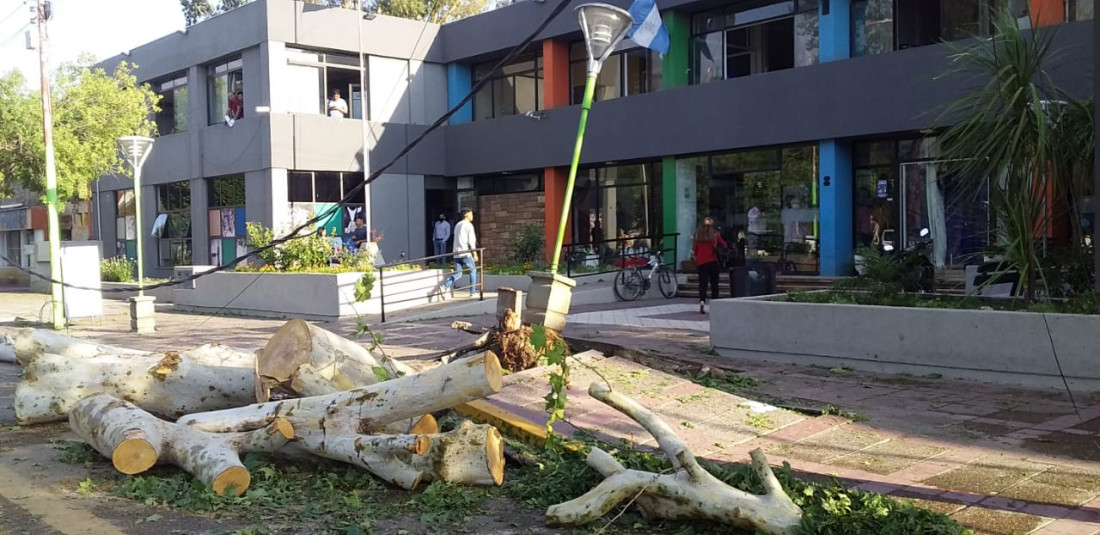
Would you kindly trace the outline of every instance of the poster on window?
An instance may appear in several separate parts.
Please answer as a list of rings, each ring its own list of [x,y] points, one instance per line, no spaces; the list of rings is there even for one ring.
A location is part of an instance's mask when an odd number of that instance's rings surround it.
[[[222,250],[221,246],[222,242],[220,239],[210,239],[210,265],[217,266],[222,265]]]
[[[213,209],[208,212],[208,232],[210,237],[219,237],[221,232],[221,211],[217,209]]]
[[[136,219],[136,215],[128,215],[125,219],[125,240],[136,240],[137,236]]]
[[[876,184],[876,194],[877,198],[882,199],[888,198],[888,180],[878,180]]]
[[[234,210],[231,208],[223,208],[221,211],[221,237],[234,237],[236,234],[236,227]]]
[[[247,235],[245,209],[244,207],[239,207],[234,209],[235,223],[235,235],[238,237],[243,237]]]

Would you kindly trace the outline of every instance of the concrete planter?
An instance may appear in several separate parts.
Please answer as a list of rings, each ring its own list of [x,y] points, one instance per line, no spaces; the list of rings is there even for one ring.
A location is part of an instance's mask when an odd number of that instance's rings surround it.
[[[388,271],[381,277],[375,272],[376,279],[370,300],[358,303],[354,301],[354,285],[363,275],[357,272],[333,274],[297,273],[254,273],[218,272],[196,280],[194,289],[178,288],[172,293],[176,307],[183,309],[207,311],[222,309],[237,313],[262,316],[279,316],[327,319],[347,316],[380,314],[384,298],[387,313],[410,308],[438,300],[437,289],[445,278],[445,272],[441,270],[421,270],[417,271]]]
[[[711,315],[711,341],[719,353],[726,357],[832,367],[843,366],[866,371],[923,375],[935,373],[948,377],[1044,388],[1064,388],[1058,365],[1058,360],[1072,390],[1100,391],[1100,315],[1044,314],[1031,313],[978,310],[954,310],[852,305],[790,303],[769,297],[715,301]],[[1058,356],[1052,350],[1051,338]]]
[[[573,289],[578,283],[574,280],[554,273],[530,272],[532,283],[528,290],[527,303],[528,314],[525,319],[532,324],[540,324],[560,332],[564,330],[566,323],[565,319],[569,311]]]
[[[527,292],[531,284],[531,277],[524,275],[499,275],[487,274],[484,278],[484,292],[495,292],[501,288],[510,288]]]
[[[156,303],[160,304],[173,303],[173,293],[175,286],[169,286],[158,288],[145,290],[146,296],[151,296],[156,298]],[[138,292],[134,289],[133,291],[115,292],[103,292],[101,296],[105,299],[120,300],[126,300],[137,296]],[[133,282],[126,283],[108,282],[102,282],[101,287],[106,290],[107,289],[132,288],[137,284]]]

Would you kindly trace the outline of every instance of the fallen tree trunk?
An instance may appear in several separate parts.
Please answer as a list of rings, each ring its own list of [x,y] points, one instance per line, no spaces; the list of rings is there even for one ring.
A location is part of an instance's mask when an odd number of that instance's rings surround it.
[[[32,329],[24,329],[15,336],[11,343],[11,350],[17,362],[23,365],[27,364],[37,357],[47,353],[73,358],[87,358],[105,354],[114,355],[149,355],[151,352],[93,343],[59,334],[48,330]]]
[[[299,319],[285,323],[256,356],[256,402],[267,402],[275,394],[281,398],[314,396],[357,388],[413,373],[410,367],[379,352],[375,353],[357,343]]]
[[[16,359],[14,347],[15,343],[13,338],[6,334],[0,336],[0,363],[18,363]]]
[[[476,424],[467,420],[453,431],[430,436],[430,447],[425,451],[411,457],[408,464],[425,474],[425,480],[437,479],[453,484],[491,486],[500,486],[503,481],[505,461],[503,454],[503,440],[498,430],[490,425]]]
[[[73,404],[90,394],[104,392],[130,402],[162,418],[173,420],[188,413],[239,407],[252,402],[254,397],[253,356],[224,346],[209,344],[188,351],[157,354],[128,353],[67,356],[49,353],[37,355],[24,365],[24,377],[15,391],[14,406],[18,423],[25,424],[64,420]],[[89,345],[79,342],[68,347],[72,349]]]
[[[648,518],[674,520],[705,519],[753,531],[758,531],[774,535],[793,535],[799,532],[802,512],[785,493],[770,468],[766,458],[760,448],[751,452],[752,464],[764,485],[766,495],[750,494],[727,485],[700,467],[692,453],[668,425],[651,412],[624,395],[612,391],[603,383],[593,383],[589,389],[590,395],[629,416],[649,431],[672,462],[676,471],[668,475],[626,469],[605,451],[594,447],[587,459],[588,465],[606,477],[599,485],[576,499],[549,507],[546,513],[548,524],[566,526],[588,524],[602,517],[623,501],[637,496],[637,503]]]
[[[422,372],[360,388],[318,396],[255,404],[241,407],[189,415],[180,418],[179,422],[209,432],[246,431],[266,426],[276,418],[284,418],[293,425],[295,436],[302,439],[310,433],[372,434],[391,424],[452,407],[499,392],[502,387],[502,370],[497,356],[490,351],[476,356]]]
[[[240,454],[248,452],[272,452],[285,445],[292,436],[288,426],[281,420],[273,421],[267,428],[243,433],[221,434],[205,433],[192,428],[163,421],[131,404],[104,393],[96,393],[81,400],[72,407],[69,419],[71,429],[101,454],[111,459],[115,468],[125,474],[141,473],[158,463],[171,463],[192,474],[219,495],[230,493],[241,496],[247,489],[252,478],[240,459]]]

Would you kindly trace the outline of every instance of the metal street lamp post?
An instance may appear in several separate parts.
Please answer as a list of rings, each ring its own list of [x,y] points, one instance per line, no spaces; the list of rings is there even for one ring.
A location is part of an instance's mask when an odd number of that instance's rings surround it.
[[[602,65],[633,24],[633,19],[627,11],[607,4],[594,3],[580,5],[574,10],[585,37],[585,45],[588,53],[587,76],[579,123],[570,170],[565,188],[564,200],[549,272],[529,272],[532,281],[526,303],[529,314],[526,320],[560,332],[565,329],[565,319],[570,308],[572,288],[577,284],[574,280],[557,274],[563,246],[565,230],[571,210],[571,204],[589,110],[593,99],[596,81]]]
[[[124,136],[117,140],[118,146],[124,157],[133,170],[136,236],[137,275],[138,281],[138,297],[131,299],[131,330],[139,332],[152,332],[155,328],[153,313],[153,297],[146,297],[144,293],[143,258],[143,237],[141,187],[141,170],[154,144],[154,139],[141,136]]]
[[[603,64],[626,34],[633,24],[633,19],[627,11],[610,5],[599,3],[579,5],[574,11],[584,34],[586,50],[588,54],[586,83],[582,103],[580,121],[569,174],[565,190],[565,195],[550,269],[550,273],[557,273],[562,249],[567,221],[570,213],[574,186],[580,158],[589,110],[593,99],[596,81]]]
[[[362,163],[363,180],[365,183],[369,176],[370,160],[369,149],[370,129],[368,120],[366,74],[367,64],[363,44],[363,20],[373,20],[376,14],[365,12],[365,5],[364,0],[358,0],[357,10],[358,52],[360,67],[360,96],[360,111],[361,133],[363,146]],[[364,207],[363,215],[367,236],[371,237],[372,219],[370,185],[366,184],[363,189]]]

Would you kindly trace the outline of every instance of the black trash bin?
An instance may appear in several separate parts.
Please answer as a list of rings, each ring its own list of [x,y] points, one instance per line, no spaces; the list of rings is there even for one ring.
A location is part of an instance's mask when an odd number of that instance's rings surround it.
[[[741,266],[731,267],[730,272],[730,285],[731,297],[744,297],[776,294],[776,270],[774,265],[770,263],[756,260],[752,260]]]

